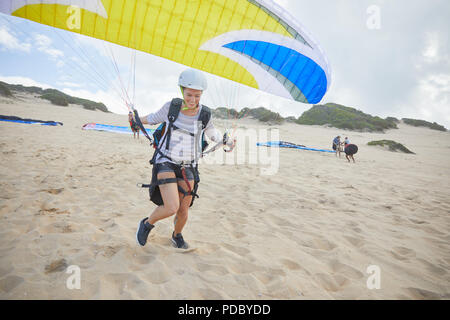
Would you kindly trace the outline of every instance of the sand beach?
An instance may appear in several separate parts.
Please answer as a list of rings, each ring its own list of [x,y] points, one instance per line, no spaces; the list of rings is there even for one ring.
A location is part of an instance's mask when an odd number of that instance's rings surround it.
[[[130,135],[80,130],[88,122],[127,126],[127,116],[86,110],[78,106],[58,107],[30,95],[18,94],[16,99],[0,99],[0,114],[64,122],[58,127],[1,122],[0,130],[0,299],[361,299],[450,299],[450,133],[400,124],[398,129],[380,133],[347,132],[339,129],[286,123],[278,126],[267,126],[251,119],[238,120],[237,142],[248,147],[244,153],[261,152],[242,136],[246,130],[277,130],[279,139],[318,148],[330,149],[333,137],[346,135],[360,148],[353,163],[329,153],[289,149],[261,148],[273,155],[277,164],[267,173],[268,163],[219,164],[206,162],[200,165],[200,198],[196,199],[183,234],[193,249],[185,251],[171,247],[172,218],[158,222],[145,247],[136,245],[135,234],[139,221],[153,210],[154,204],[148,200],[148,190],[136,187],[136,183],[148,183],[151,176],[150,158],[153,152],[143,135],[137,140]],[[366,145],[370,140],[390,139],[401,143],[417,154],[404,154]],[[74,266],[80,273],[80,288],[70,288],[69,282]],[[379,288],[370,288],[371,270],[378,270]],[[216,119],[215,125],[223,132],[226,122]]]

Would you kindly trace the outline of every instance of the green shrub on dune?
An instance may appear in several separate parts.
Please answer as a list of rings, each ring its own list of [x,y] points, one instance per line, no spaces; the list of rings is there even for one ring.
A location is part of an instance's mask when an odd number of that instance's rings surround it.
[[[68,102],[65,96],[66,95],[62,95],[56,92],[49,92],[45,93],[40,96],[41,98],[49,101],[53,104],[59,106],[68,106],[69,103]]]
[[[253,118],[258,120],[262,122],[269,122],[273,123],[280,124],[284,122],[284,118],[278,113],[273,112],[263,107],[258,107],[260,108],[248,109],[250,108],[245,108],[241,110],[239,115],[240,117],[244,117],[244,116]]]
[[[381,132],[388,129],[397,129],[395,122],[382,119],[377,116],[374,117],[359,110],[353,108],[331,103],[323,105],[315,105],[309,110],[303,113],[295,123],[306,125],[329,125],[335,128],[358,131]]]
[[[392,117],[388,117],[384,120],[389,121],[394,123],[398,123],[396,124],[400,123],[400,120],[396,119],[398,118]]]
[[[397,152],[397,151],[410,154],[416,154],[405,147],[405,146],[399,143],[392,140],[377,140],[379,141],[374,141],[368,142],[369,147],[370,146],[380,146],[386,148],[390,151]]]
[[[66,106],[69,104],[75,104],[83,106],[84,109],[91,110],[95,110],[97,109],[104,112],[108,112],[107,107],[102,103],[94,102],[90,100],[85,99],[71,96],[57,90],[53,89],[46,89],[41,97],[42,98],[49,100],[54,104],[59,105]]]
[[[240,119],[249,117],[267,123],[281,124],[286,120],[278,113],[273,112],[263,107],[255,108],[252,109],[247,107],[238,112],[234,109],[229,109],[222,107],[220,107],[213,110],[213,116],[217,118],[226,119]]]
[[[230,109],[222,107],[217,108],[212,110],[213,115],[215,118],[224,119],[237,119],[239,114],[235,109]]]
[[[406,124],[417,127],[427,127],[433,130],[444,131],[444,132],[448,130],[444,127],[445,126],[440,125],[435,122],[432,123],[427,121],[414,119],[406,118],[402,118],[402,121]]]
[[[9,89],[5,84],[6,83],[0,82],[0,96],[9,97],[13,97],[13,95]]]
[[[41,94],[43,93],[43,89],[38,87],[33,86],[29,87],[26,87],[22,85],[9,84],[4,82],[0,82],[11,91],[24,92],[32,94]]]
[[[90,100],[71,96],[60,91],[55,89],[44,89],[34,86],[28,87],[21,85],[17,85],[5,83],[0,81],[0,96],[4,91],[6,94],[14,92],[22,92],[30,94],[37,95],[41,98],[49,101],[53,104],[60,106],[67,106],[70,104],[75,104],[83,106],[83,108],[90,110],[99,110],[105,112],[110,112],[104,104],[100,102],[94,102]]]

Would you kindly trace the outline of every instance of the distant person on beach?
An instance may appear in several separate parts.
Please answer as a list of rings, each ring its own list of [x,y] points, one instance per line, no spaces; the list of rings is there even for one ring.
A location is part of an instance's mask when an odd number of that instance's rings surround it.
[[[336,151],[336,157],[337,157],[338,153],[340,158],[341,147],[340,149],[341,144],[340,140],[340,136],[338,136],[334,138],[332,145],[333,150]]]
[[[131,111],[130,111],[128,116],[131,130],[132,130],[135,139],[136,138],[136,134],[137,132],[137,137],[139,140],[139,130],[140,130],[138,125],[137,124]]]
[[[344,146],[348,146],[346,145],[350,144],[350,142],[348,138],[349,137],[345,137],[344,144]]]
[[[344,151],[346,155],[346,159],[347,159],[349,163],[351,158],[355,164],[355,160],[353,156],[355,154],[358,152],[358,147],[354,144],[346,144],[345,147]]]

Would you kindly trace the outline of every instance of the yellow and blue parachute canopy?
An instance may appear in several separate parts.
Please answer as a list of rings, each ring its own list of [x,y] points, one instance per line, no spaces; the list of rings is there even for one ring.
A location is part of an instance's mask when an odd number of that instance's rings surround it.
[[[331,79],[330,69],[326,57],[319,46],[298,22],[285,10],[270,0],[85,0],[0,0],[0,12],[106,41],[148,53],[258,89],[283,97],[310,104],[319,103],[329,88]]]

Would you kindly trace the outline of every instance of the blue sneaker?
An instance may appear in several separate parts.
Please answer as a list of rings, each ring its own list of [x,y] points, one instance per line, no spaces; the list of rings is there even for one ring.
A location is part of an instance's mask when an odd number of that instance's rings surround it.
[[[172,238],[172,243],[174,247],[184,249],[188,249],[189,247],[187,243],[185,242],[181,233],[179,233],[175,236],[173,231]]]
[[[136,238],[137,242],[140,246],[144,246],[146,244],[148,236],[150,232],[154,227],[155,226],[151,224],[146,221],[147,219],[148,218],[143,218],[145,219],[141,220],[136,233]]]

